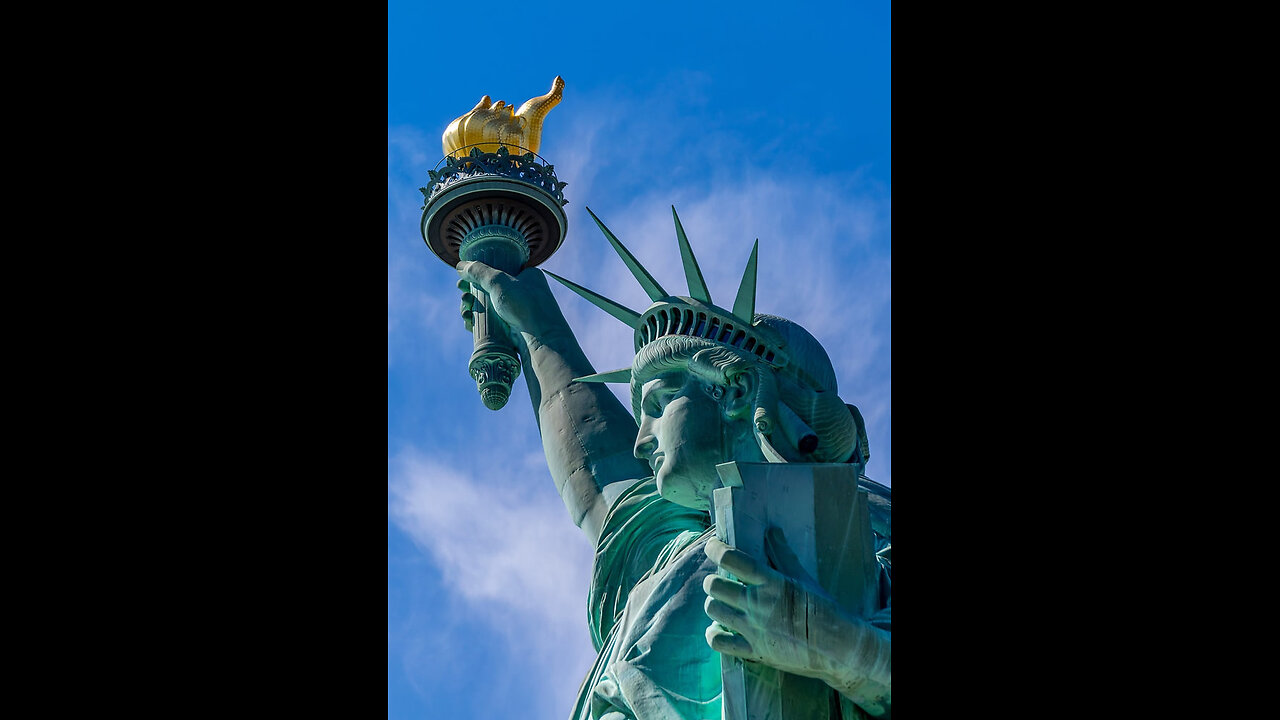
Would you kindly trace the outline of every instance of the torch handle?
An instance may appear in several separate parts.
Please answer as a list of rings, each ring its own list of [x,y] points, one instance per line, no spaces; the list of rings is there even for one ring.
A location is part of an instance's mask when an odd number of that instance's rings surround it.
[[[469,365],[469,371],[476,384],[485,405],[492,410],[498,410],[505,405],[510,395],[511,387],[521,370],[518,353],[510,337],[507,325],[491,308],[490,298],[484,290],[473,285],[472,325],[474,348]],[[460,260],[478,261],[511,275],[517,275],[530,256],[528,246],[522,233],[514,228],[494,223],[473,228],[465,235],[459,250]]]
[[[489,295],[479,288],[473,287],[471,292],[474,297],[472,322],[474,349],[469,364],[469,372],[476,383],[484,405],[493,411],[504,407],[510,395],[511,387],[521,370],[518,352],[510,339],[507,325],[497,314],[491,311]]]

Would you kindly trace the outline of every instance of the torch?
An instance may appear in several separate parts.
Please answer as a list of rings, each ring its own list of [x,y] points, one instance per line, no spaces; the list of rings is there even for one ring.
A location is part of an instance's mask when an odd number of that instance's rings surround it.
[[[493,104],[486,94],[472,111],[451,122],[443,135],[444,156],[430,172],[432,187],[420,189],[426,198],[421,222],[422,237],[433,253],[452,268],[462,260],[479,261],[513,275],[546,261],[562,244],[567,230],[563,189],[567,184],[556,179],[554,167],[538,154],[543,117],[561,100],[564,81],[557,75],[548,94],[528,100],[517,111],[503,101]],[[491,310],[488,295],[478,287],[468,288],[464,281],[458,286],[476,299],[465,315],[473,335],[474,347],[468,368],[486,407],[495,411],[506,405],[512,385],[521,372],[519,356],[504,322]]]

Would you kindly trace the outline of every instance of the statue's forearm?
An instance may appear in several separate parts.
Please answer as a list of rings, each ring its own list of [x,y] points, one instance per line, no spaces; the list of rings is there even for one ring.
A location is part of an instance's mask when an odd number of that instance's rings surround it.
[[[595,372],[569,328],[564,325],[535,337],[527,333],[522,334],[526,377],[538,424],[549,469],[559,492],[574,522],[594,541],[598,534],[608,507],[601,490],[611,483],[648,476],[649,467],[632,455],[637,428],[633,417],[603,383],[574,383],[573,379]]]

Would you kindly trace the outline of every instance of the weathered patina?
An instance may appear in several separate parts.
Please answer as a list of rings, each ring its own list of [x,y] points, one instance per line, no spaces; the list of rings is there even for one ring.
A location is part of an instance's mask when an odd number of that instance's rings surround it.
[[[542,271],[523,261],[508,269],[463,256],[457,264],[464,294],[463,319],[473,328],[478,297],[521,360],[552,480],[571,517],[596,550],[586,610],[597,659],[584,682],[570,720],[816,720],[891,715],[891,492],[862,474],[871,452],[858,408],[841,400],[830,358],[817,340],[796,322],[755,311],[757,241],[730,309],[714,304],[681,223],[672,209],[689,296],[670,295],[593,212],[591,216],[653,302],[641,313],[558,276],[557,280],[633,329],[635,359],[630,367],[597,374],[568,325]],[[629,383],[632,407],[626,408],[604,385],[607,381]]]

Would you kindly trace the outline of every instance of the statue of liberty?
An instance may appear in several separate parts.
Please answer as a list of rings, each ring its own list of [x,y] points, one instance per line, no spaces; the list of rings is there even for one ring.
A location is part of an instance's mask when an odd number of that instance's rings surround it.
[[[560,277],[551,276],[635,329],[635,356],[630,368],[596,374],[549,289],[545,272],[529,265],[511,273],[477,260],[457,262],[468,328],[480,311],[497,317],[523,368],[550,474],[570,516],[596,550],[588,599],[588,623],[598,657],[584,681],[569,720],[722,720],[722,655],[816,681],[824,719],[891,716],[891,490],[854,471],[857,486],[868,493],[874,548],[874,608],[864,617],[849,613],[801,567],[783,530],[774,526],[765,535],[765,558],[749,554],[716,538],[715,491],[724,484],[716,466],[729,462],[852,464],[859,472],[870,456],[861,414],[839,398],[832,362],[815,338],[793,321],[755,311],[756,248],[752,253],[731,310],[713,303],[674,207],[675,235],[688,284],[688,297],[668,293],[593,213],[593,219],[653,302],[639,313]],[[630,383],[629,410],[604,386],[605,381]]]

